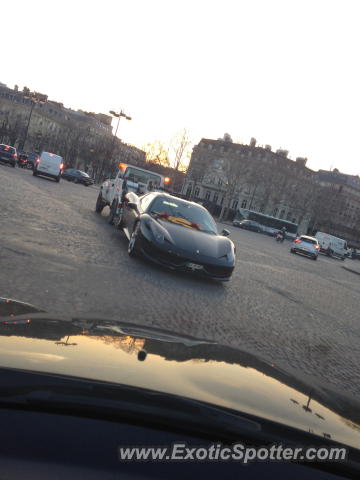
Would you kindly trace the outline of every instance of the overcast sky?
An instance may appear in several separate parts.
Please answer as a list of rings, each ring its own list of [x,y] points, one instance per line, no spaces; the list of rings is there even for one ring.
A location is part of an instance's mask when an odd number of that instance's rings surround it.
[[[1,21],[2,60],[0,70],[0,81],[12,87],[16,84],[45,93],[69,107],[106,113],[111,109],[124,109],[134,120],[120,124],[119,136],[125,141],[139,146],[156,139],[167,140],[182,127],[188,128],[195,144],[202,138],[218,138],[228,131],[235,141],[248,142],[253,135],[261,145],[289,149],[291,158],[304,155],[309,158],[309,166],[314,169],[336,167],[347,173],[360,174],[359,153],[360,72],[359,63],[360,30],[359,25],[360,1],[224,0],[159,0],[45,1],[13,1],[2,5],[2,19],[6,8],[12,21]]]

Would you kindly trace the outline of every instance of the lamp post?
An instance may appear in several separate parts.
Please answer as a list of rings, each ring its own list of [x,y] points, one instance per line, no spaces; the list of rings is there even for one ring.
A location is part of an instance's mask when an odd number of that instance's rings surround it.
[[[112,164],[115,148],[115,144],[117,136],[118,128],[119,128],[120,118],[123,117],[127,120],[132,120],[132,118],[126,114],[125,114],[123,110],[119,110],[121,111],[118,113],[114,111],[111,111],[109,112],[113,117],[118,118],[117,124],[113,140],[111,151],[111,156],[110,158]]]
[[[31,103],[31,106],[30,111],[24,136],[23,140],[21,144],[21,149],[19,145],[19,150],[23,150],[27,139],[30,124],[33,112],[33,110],[36,104],[42,104],[46,103],[47,97],[46,95],[39,94],[35,92],[34,93],[30,93],[30,95],[24,95],[24,98],[29,99],[30,99]]]

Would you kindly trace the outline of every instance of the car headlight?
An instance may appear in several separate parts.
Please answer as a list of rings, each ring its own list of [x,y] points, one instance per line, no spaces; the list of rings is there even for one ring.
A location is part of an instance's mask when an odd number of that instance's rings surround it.
[[[156,242],[163,243],[164,241],[168,241],[169,243],[173,243],[171,238],[167,231],[155,221],[151,221],[148,225],[155,238]]]

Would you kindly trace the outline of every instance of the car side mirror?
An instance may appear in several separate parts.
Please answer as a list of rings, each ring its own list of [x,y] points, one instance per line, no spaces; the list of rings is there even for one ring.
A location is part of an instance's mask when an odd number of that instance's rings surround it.
[[[226,237],[229,236],[230,236],[230,234],[229,230],[225,229],[223,229],[221,233],[221,235]]]
[[[133,202],[128,202],[127,205],[128,208],[134,210],[138,210],[138,206],[137,203]]]

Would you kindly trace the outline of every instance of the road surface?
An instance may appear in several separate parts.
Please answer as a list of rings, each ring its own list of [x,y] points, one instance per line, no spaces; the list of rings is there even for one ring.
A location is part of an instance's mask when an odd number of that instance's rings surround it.
[[[32,303],[50,312],[75,316],[84,314],[162,327],[174,331],[207,338],[257,353],[275,364],[311,375],[349,393],[360,394],[360,323],[359,318],[360,276],[342,268],[343,262],[320,256],[317,262],[289,253],[289,243],[278,244],[272,238],[230,227],[231,237],[237,246],[238,260],[232,281],[223,285],[168,271],[140,260],[128,258],[126,237],[106,223],[107,208],[100,217],[93,211],[98,191],[96,187],[86,187],[63,181],[58,184],[51,180],[33,176],[31,171],[0,166],[0,295]],[[345,260],[346,265],[354,265],[359,261]]]

